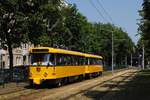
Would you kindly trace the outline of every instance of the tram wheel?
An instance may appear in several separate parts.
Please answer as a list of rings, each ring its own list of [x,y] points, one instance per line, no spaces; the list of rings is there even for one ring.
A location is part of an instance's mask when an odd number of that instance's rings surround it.
[[[55,86],[58,87],[62,86],[63,81],[61,80],[63,79],[60,79],[56,80]]]
[[[29,80],[29,85],[30,87],[34,87],[34,85],[33,80]]]
[[[78,77],[78,81],[82,81],[83,79],[83,75],[79,75]]]
[[[99,72],[99,76],[102,76],[102,72]]]

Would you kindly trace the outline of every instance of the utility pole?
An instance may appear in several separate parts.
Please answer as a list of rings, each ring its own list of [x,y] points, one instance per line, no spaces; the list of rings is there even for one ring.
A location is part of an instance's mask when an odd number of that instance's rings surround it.
[[[132,57],[132,52],[131,54],[131,59],[130,64],[131,62],[131,68],[132,66],[132,62],[133,64]]]
[[[114,42],[113,31],[112,32],[112,75],[114,72]]]
[[[128,64],[127,60],[127,56],[125,56],[125,64],[126,68]]]
[[[143,61],[145,61],[144,56],[145,58],[144,50],[145,52],[144,43],[142,49],[143,53],[142,56],[143,54],[142,59],[142,67],[144,71],[145,62]]]
[[[111,32],[112,33],[112,37],[111,41],[112,39],[111,43],[112,47],[112,52],[111,50],[112,54],[112,60],[111,64],[112,62],[111,66],[112,74],[114,73],[114,40],[127,40],[125,39],[114,39],[114,31],[112,30],[113,31],[108,31],[106,32]],[[104,31],[105,31],[105,30],[104,29]],[[104,40],[105,40],[105,39],[104,38]]]
[[[0,52],[0,71],[2,67],[2,56]]]

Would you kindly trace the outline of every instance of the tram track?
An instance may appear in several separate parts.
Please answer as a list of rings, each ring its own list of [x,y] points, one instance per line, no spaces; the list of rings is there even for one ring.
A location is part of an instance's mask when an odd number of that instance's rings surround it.
[[[35,89],[26,89],[18,90],[13,92],[9,92],[6,94],[0,94],[0,98],[1,100],[8,99],[6,100],[10,99],[12,100],[12,99],[16,100],[17,98],[17,100],[24,99],[37,99],[41,100],[41,99],[45,100],[54,99],[62,99],[64,100],[72,98],[77,95],[81,94],[95,87],[103,85],[103,84],[116,78],[122,76],[120,75],[124,75],[130,72],[130,70],[124,70],[126,71],[121,71],[116,73],[116,74],[111,77],[111,75],[110,74],[106,75],[105,75],[102,77],[95,78],[88,80],[87,80],[80,82],[66,85],[62,87],[56,88],[51,88]],[[135,70],[134,72],[135,74],[137,70]],[[122,73],[121,74],[117,75],[118,73]]]
[[[101,77],[95,78],[88,80],[87,80],[80,82],[72,84],[69,84],[69,85],[54,89],[47,90],[42,92],[36,93],[38,94],[33,94],[19,97],[14,99],[14,100],[18,99],[17,100],[23,99],[24,100],[28,99],[41,100],[41,99],[44,100],[64,100],[72,98],[77,95],[80,94],[81,94],[95,87],[103,85],[104,83],[108,83],[107,82],[122,76],[123,75],[127,74],[128,73],[134,74],[138,71],[136,70],[124,70],[126,71],[119,72],[115,74],[112,76],[113,75],[108,75]]]
[[[128,72],[124,73],[120,75],[104,81],[103,82],[92,86],[84,90],[82,90],[76,93],[66,97],[60,99],[63,100],[67,100],[71,98],[84,93],[88,91],[89,90],[90,90],[99,86],[102,86],[106,83],[118,78],[123,77],[121,76],[129,73]],[[109,88],[106,90],[109,91],[115,87],[113,86]],[[115,86],[116,87],[120,84],[120,80]],[[137,72],[133,72],[130,74],[134,74]],[[126,76],[130,78],[132,77]],[[109,92],[108,91],[108,93],[109,93]]]
[[[27,85],[18,85],[20,86],[16,85],[13,87],[12,86],[8,88],[2,88],[5,89],[2,93],[0,91],[0,100],[4,100],[2,99],[7,100],[5,99],[9,100],[10,98],[10,100],[15,97],[18,97],[22,95],[27,95],[36,93],[45,91],[46,90],[48,89],[42,88],[37,89],[26,84]]]
[[[45,89],[38,89],[40,90],[36,89],[38,90],[34,89],[20,89],[20,90],[9,92],[1,94],[0,95],[0,100],[4,100],[2,99],[6,100],[7,99],[8,100],[13,98],[16,97],[23,95],[27,95],[40,92],[47,90]]]
[[[87,89],[84,90],[84,91],[76,93],[77,94],[71,95],[70,96],[60,99],[63,100],[78,100],[79,98],[82,99],[91,100],[91,96],[93,98],[96,98],[96,100],[114,100],[112,99],[115,94],[116,93],[114,93],[110,91],[115,91],[115,90],[119,91],[118,89],[120,86],[121,85],[125,84],[125,81],[129,80],[133,78],[135,76],[136,72],[132,72],[134,73],[126,73],[119,76],[115,77],[110,80],[108,80],[98,85],[96,85]],[[126,77],[125,74],[128,74]],[[122,78],[123,77],[125,78]]]

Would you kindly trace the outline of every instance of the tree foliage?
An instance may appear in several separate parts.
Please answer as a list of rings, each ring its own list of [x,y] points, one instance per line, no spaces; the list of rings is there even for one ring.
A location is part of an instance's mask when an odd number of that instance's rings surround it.
[[[141,36],[141,38],[138,43],[139,48],[141,48],[144,44],[146,49],[145,50],[146,59],[148,59],[146,60],[150,59],[150,0],[143,0],[142,8],[143,9],[139,11],[140,16],[142,17],[140,21],[139,28],[139,32]]]
[[[4,48],[4,46],[8,48],[10,64],[10,68],[12,71],[13,65],[13,54],[12,49],[16,47],[20,46],[21,43],[27,42],[31,41],[30,42],[36,45],[40,44],[44,45],[48,45],[50,40],[49,36],[52,34],[55,27],[52,27],[52,26],[56,21],[57,19],[61,19],[61,15],[59,14],[60,10],[60,6],[61,2],[60,0],[1,0],[0,3],[0,38],[1,44]],[[10,73],[10,76],[12,76],[12,73]]]
[[[102,55],[106,59],[104,60],[110,64],[111,62],[111,47],[112,31],[114,35],[114,45],[116,61],[117,63],[121,63],[121,61],[119,57],[124,57],[129,55],[132,51],[134,44],[131,39],[126,32],[125,32],[120,28],[113,25],[109,23],[106,24],[102,23],[92,23],[88,21],[86,17],[81,14],[76,7],[76,5],[70,5],[65,6],[61,0],[2,0],[0,4],[1,15],[0,20],[0,32],[1,30],[0,39],[3,43],[3,44],[8,45],[8,39],[12,41],[9,48],[13,48],[14,43],[15,44],[19,44],[22,42],[30,42],[36,45],[47,46],[62,48],[79,51],[89,53]],[[16,23],[11,26],[12,25],[8,23],[11,23],[11,20],[9,20],[10,16],[13,12],[13,18],[11,19],[15,19]],[[4,19],[7,14],[7,12],[9,16]],[[10,32],[8,31],[11,27],[11,31]],[[7,38],[6,34],[9,34]]]
[[[13,67],[13,55],[12,48],[19,46],[19,45],[27,39],[23,38],[26,36],[26,30],[27,30],[25,26],[26,26],[26,17],[22,11],[20,9],[21,6],[19,5],[23,2],[19,2],[19,0],[1,0],[0,3],[0,38],[1,44],[3,47],[7,47],[8,48],[9,56],[10,69],[14,68]],[[12,77],[12,73],[10,73],[11,78]]]

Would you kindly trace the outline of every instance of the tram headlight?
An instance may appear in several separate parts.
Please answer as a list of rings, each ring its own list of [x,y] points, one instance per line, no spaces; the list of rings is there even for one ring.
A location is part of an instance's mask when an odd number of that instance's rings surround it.
[[[32,77],[32,73],[29,73],[29,77]]]
[[[37,67],[36,70],[38,72],[42,71],[41,70],[41,68]]]

